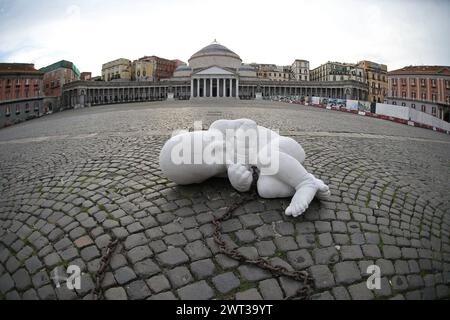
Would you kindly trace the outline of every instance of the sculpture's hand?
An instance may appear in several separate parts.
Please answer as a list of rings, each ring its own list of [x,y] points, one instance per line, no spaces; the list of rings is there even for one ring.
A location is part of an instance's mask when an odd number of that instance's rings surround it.
[[[252,173],[248,167],[244,165],[240,164],[231,164],[228,168],[228,177],[232,185],[237,191],[241,192],[245,192],[250,190],[252,184],[253,178]]]

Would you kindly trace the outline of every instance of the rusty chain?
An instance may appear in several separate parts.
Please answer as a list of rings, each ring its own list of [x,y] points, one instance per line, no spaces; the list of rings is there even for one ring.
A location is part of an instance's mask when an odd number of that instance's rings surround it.
[[[102,286],[102,283],[106,274],[107,269],[111,261],[113,253],[114,253],[118,245],[119,241],[118,239],[112,239],[108,245],[104,254],[101,259],[99,268],[95,276],[95,286],[92,290],[92,296],[93,300],[100,300],[104,298],[104,294]]]
[[[256,183],[258,179],[259,172],[256,167],[252,167],[253,180],[251,192],[242,197],[232,205],[228,207],[225,213],[220,217],[213,219],[214,229],[213,238],[218,247],[220,252],[235,260],[260,267],[260,268],[268,271],[275,275],[284,276],[302,283],[301,287],[294,295],[286,297],[285,300],[305,300],[310,299],[313,291],[314,282],[311,276],[305,271],[299,271],[297,270],[291,271],[282,266],[275,266],[266,259],[260,258],[253,260],[246,257],[237,250],[229,247],[223,238],[221,231],[222,227],[221,224],[232,217],[234,211],[243,205],[257,199]],[[108,245],[105,252],[101,259],[99,268],[95,276],[95,286],[91,291],[93,300],[100,300],[104,298],[104,294],[102,284],[113,255],[120,241],[113,238]]]
[[[301,282],[302,285],[298,291],[293,295],[286,297],[285,300],[306,300],[310,299],[313,292],[314,282],[312,278],[307,271],[301,271],[297,270],[291,271],[282,266],[276,266],[272,264],[266,259],[260,257],[260,258],[253,260],[246,257],[236,249],[229,247],[223,238],[221,231],[221,224],[232,217],[235,210],[239,208],[239,207],[257,199],[256,183],[258,179],[259,172],[256,167],[252,167],[253,181],[252,187],[250,193],[242,197],[236,202],[227,208],[226,212],[220,217],[218,217],[213,220],[214,228],[213,238],[218,247],[220,252],[237,261],[257,266],[260,268],[268,271],[275,275],[288,277],[289,278]]]

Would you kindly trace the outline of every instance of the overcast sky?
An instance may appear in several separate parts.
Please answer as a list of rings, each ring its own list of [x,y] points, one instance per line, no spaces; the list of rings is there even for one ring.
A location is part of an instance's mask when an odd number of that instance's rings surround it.
[[[92,71],[94,75],[101,75],[101,64],[121,57],[133,60],[146,55],[156,55],[166,58],[187,61],[192,54],[209,44],[215,39],[241,56],[244,62],[272,63],[280,65],[289,65],[296,59],[310,60],[312,69],[327,61],[356,62],[364,59],[386,64],[389,70],[417,64],[450,65],[450,0],[313,0],[228,0],[224,1],[204,0],[71,0],[0,0],[0,62],[35,62],[37,69],[63,59],[73,61],[81,71]]]

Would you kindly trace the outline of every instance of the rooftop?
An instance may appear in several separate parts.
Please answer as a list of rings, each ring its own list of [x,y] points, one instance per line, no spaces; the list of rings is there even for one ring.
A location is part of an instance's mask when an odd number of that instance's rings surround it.
[[[18,74],[43,74],[43,72],[36,70],[34,64],[24,63],[0,63],[0,73],[5,74],[11,73]]]
[[[60,68],[64,68],[73,70],[73,71],[77,76],[78,77],[80,76],[80,72],[78,69],[72,62],[64,60],[62,60],[46,67],[39,69],[42,71],[46,72],[50,72],[56,70]]]
[[[428,66],[424,65],[422,66],[407,66],[403,68],[389,72],[390,75],[399,74],[399,75],[404,74],[419,74],[440,75],[450,75],[450,66]]]

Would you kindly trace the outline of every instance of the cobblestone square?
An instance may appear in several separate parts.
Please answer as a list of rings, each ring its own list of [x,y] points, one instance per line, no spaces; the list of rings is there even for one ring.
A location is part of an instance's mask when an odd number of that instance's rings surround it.
[[[90,292],[95,286],[95,274],[111,238],[119,238],[119,243],[102,284],[106,299],[283,299],[291,295],[300,287],[300,283],[236,261],[220,253],[212,238],[214,215],[233,203],[238,195],[226,179],[214,179],[200,185],[179,187],[162,176],[158,163],[159,151],[174,129],[192,129],[195,121],[202,121],[205,128],[218,119],[249,118],[298,141],[306,151],[305,167],[330,186],[332,197],[326,201],[315,200],[305,214],[298,219],[285,216],[284,211],[290,199],[269,200],[260,198],[237,210],[234,217],[223,225],[226,242],[252,258],[263,257],[294,270],[306,270],[313,276],[315,285],[314,299],[449,299],[450,292],[450,137],[444,134],[382,120],[305,106],[263,101],[225,101],[215,101],[142,103],[104,106],[67,111],[0,130],[0,299],[92,299]],[[81,289],[68,290],[63,280],[59,288],[55,285],[55,272],[64,280],[70,265],[80,266],[82,272]],[[367,267],[374,264],[381,268],[381,290],[369,290],[366,285]]]

